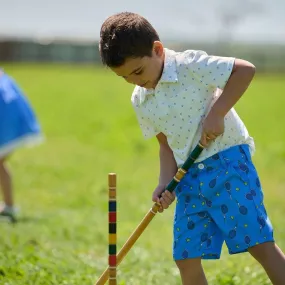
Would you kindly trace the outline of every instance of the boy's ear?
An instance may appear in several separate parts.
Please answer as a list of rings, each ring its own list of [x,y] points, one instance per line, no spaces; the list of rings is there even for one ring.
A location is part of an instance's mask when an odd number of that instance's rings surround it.
[[[157,56],[161,57],[163,54],[164,49],[163,44],[159,41],[154,41],[153,46],[153,50]]]

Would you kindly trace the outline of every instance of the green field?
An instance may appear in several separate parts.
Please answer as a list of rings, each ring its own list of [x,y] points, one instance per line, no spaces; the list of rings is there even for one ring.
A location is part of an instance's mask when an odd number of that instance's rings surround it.
[[[141,220],[152,204],[151,195],[157,182],[158,170],[158,146],[156,140],[145,141],[142,136],[130,103],[130,95],[132,87],[106,70],[85,66],[31,65],[20,65],[4,65],[5,70],[16,79],[25,91],[36,110],[46,137],[46,142],[36,148],[19,150],[9,161],[14,174],[17,204],[20,208],[20,222],[15,225],[0,222],[0,284],[10,285],[93,284],[107,265],[108,220],[107,215],[107,176],[109,172],[116,172],[118,177],[118,249],[122,246],[126,239]],[[269,214],[275,229],[275,237],[280,247],[285,251],[285,232],[284,228],[285,202],[285,146],[284,110],[285,102],[285,75],[257,75],[252,85],[244,97],[238,104],[237,109],[255,140],[257,149],[254,159],[262,181]],[[170,285],[181,284],[179,274],[172,259],[172,208],[156,217],[119,267],[118,274],[118,284],[145,285],[163,284]],[[257,285],[270,284],[259,265],[247,254],[229,256],[225,247],[221,260],[203,262],[210,285],[227,284],[250,284]]]

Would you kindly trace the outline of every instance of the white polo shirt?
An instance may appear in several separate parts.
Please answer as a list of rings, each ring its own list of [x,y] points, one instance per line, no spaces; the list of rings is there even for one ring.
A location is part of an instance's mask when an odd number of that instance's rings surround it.
[[[165,48],[165,56],[164,69],[160,80],[155,89],[146,89],[142,87],[136,86],[133,92],[131,100],[137,116],[142,131],[145,138],[150,138],[162,132],[167,138],[168,143],[173,152],[178,168],[182,165],[201,138],[202,126],[201,122],[206,115],[226,84],[231,74],[234,63],[234,58],[211,56],[202,51],[190,50],[183,52],[175,52]],[[201,161],[214,154],[235,145],[242,144],[249,144],[252,154],[254,150],[254,141],[250,136],[245,126],[233,108],[232,108],[225,117],[225,129],[224,134],[218,137],[212,142],[208,148],[204,150],[197,161]]]

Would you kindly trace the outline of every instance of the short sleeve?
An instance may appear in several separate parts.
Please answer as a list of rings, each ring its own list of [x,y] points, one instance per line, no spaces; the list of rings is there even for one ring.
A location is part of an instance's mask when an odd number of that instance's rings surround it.
[[[211,56],[206,53],[202,51],[189,51],[188,59],[187,64],[188,62],[188,67],[193,74],[193,76],[197,78],[200,82],[217,88],[224,89],[225,86],[232,72],[235,60],[235,58],[231,57],[227,57]]]
[[[132,96],[132,104],[136,114],[138,122],[140,126],[142,132],[145,139],[148,139],[153,137],[159,133],[161,131],[157,130],[157,129],[152,122],[151,118],[148,116],[147,112],[143,112],[143,108],[145,108],[140,104],[141,94],[137,94],[135,91]]]
[[[136,114],[138,121],[139,124],[142,132],[145,139],[149,139],[155,136],[159,133],[159,129],[158,131],[153,124],[152,125],[150,119],[142,114],[139,109],[136,109]]]

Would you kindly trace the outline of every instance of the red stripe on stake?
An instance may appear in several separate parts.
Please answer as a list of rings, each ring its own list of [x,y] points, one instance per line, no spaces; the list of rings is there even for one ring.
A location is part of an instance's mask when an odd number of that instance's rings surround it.
[[[116,223],[116,212],[109,212],[109,223]]]
[[[109,266],[111,266],[115,267],[117,262],[117,260],[116,255],[109,255]]]

